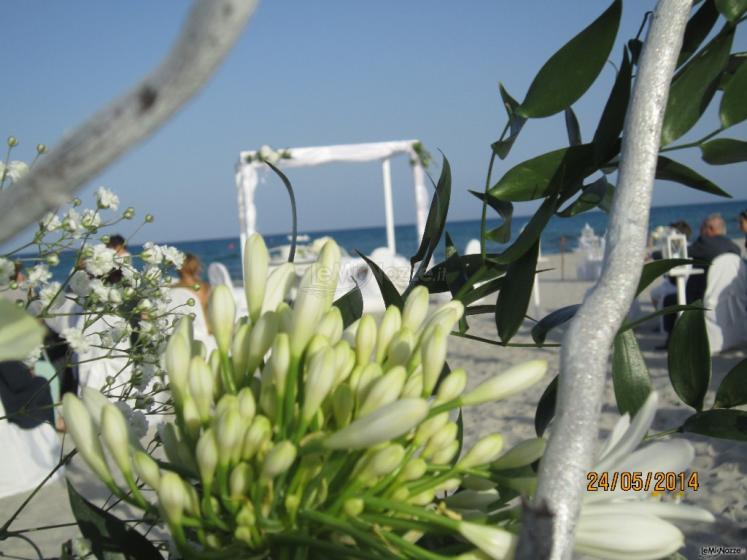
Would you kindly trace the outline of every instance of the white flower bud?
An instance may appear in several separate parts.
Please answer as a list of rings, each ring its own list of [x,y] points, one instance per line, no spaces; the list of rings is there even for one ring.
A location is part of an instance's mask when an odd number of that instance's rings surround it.
[[[302,416],[304,422],[309,422],[317,412],[322,403],[329,393],[332,387],[335,378],[334,365],[334,353],[332,349],[328,347],[314,354],[310,362],[306,378]]]
[[[142,451],[135,451],[133,458],[133,462],[135,470],[139,478],[143,480],[148,485],[155,490],[158,490],[160,483],[160,470],[156,462],[146,453]]]
[[[346,426],[351,421],[354,404],[354,396],[350,387],[348,384],[340,384],[337,388],[333,396],[332,403],[333,413],[336,425],[339,428]]]
[[[262,313],[269,311],[276,311],[278,307],[284,300],[293,286],[296,280],[295,266],[291,263],[284,263],[272,271],[267,280],[266,291],[262,308]]]
[[[244,435],[241,418],[237,409],[232,408],[226,411],[223,415],[219,417],[216,423],[216,441],[218,446],[219,458],[220,465],[228,465],[232,459],[236,447],[242,444],[242,438]]]
[[[171,390],[175,399],[179,403],[183,399],[187,391],[187,386],[188,374],[191,357],[191,350],[189,341],[183,335],[175,333],[168,342],[166,350],[166,368],[170,383]]]
[[[356,359],[354,350],[350,348],[350,347],[346,341],[341,340],[334,346],[334,356],[335,386],[345,381],[349,376],[354,368]]]
[[[402,326],[415,332],[427,315],[429,300],[428,290],[422,286],[418,286],[412,290],[405,302],[402,314]]]
[[[480,525],[475,523],[461,522],[459,525],[458,530],[463,537],[489,556],[492,560],[499,560],[512,558],[518,541],[517,536],[505,530],[487,526]]]
[[[363,417],[396,400],[399,396],[405,383],[406,372],[403,366],[396,366],[384,375],[374,381],[363,402],[358,411],[358,417]]]
[[[448,507],[453,509],[468,510],[483,510],[496,503],[500,499],[500,495],[494,487],[485,491],[464,490],[447,497],[445,501]]]
[[[234,376],[237,384],[241,384],[247,374],[249,355],[249,338],[251,331],[251,325],[246,323],[239,326],[234,333],[231,349],[231,356],[234,372]]]
[[[259,318],[264,303],[269,263],[269,254],[266,246],[264,240],[261,235],[254,233],[246,241],[244,255],[244,269],[245,291],[249,314],[253,322]]]
[[[368,364],[361,371],[356,381],[351,374],[351,386],[353,386],[356,391],[358,399],[358,402],[364,402],[369,390],[372,388],[375,381],[383,374],[381,366],[377,363],[373,362]],[[355,375],[356,371],[352,373]]]
[[[416,343],[414,334],[408,329],[403,327],[395,336],[391,341],[387,350],[387,366],[405,365],[409,360]]]
[[[311,337],[315,332],[324,313],[329,309],[336,289],[339,266],[340,254],[339,248],[335,242],[331,240],[326,242],[320,253],[318,262],[310,266],[306,271],[299,286],[296,300],[294,304],[290,336],[291,342],[291,353],[295,356],[300,356]]]
[[[189,344],[194,339],[193,322],[190,316],[186,315],[181,317],[177,323],[174,331],[173,336],[180,335],[184,336]]]
[[[252,376],[272,345],[278,331],[279,323],[277,315],[273,312],[267,312],[261,316],[253,327],[249,337],[249,350],[247,364],[248,375]]]
[[[195,450],[195,455],[200,476],[203,484],[208,488],[212,485],[218,461],[218,447],[213,429],[209,428],[203,432],[198,441]]]
[[[100,442],[90,415],[82,402],[72,393],[65,393],[63,400],[63,415],[65,419],[67,431],[72,438],[80,454],[95,474],[105,482],[109,483],[113,482],[112,476],[106,462]]]
[[[459,442],[453,439],[448,445],[435,452],[431,458],[431,463],[438,465],[444,465],[450,463],[459,450]]]
[[[366,314],[361,317],[358,323],[357,331],[355,337],[355,345],[356,363],[363,366],[369,362],[372,352],[376,344],[377,332],[377,328],[375,320],[371,315]]]
[[[419,370],[414,373],[410,374],[407,379],[401,393],[401,398],[418,398],[422,396],[423,392],[423,378],[422,371]]]
[[[377,362],[383,362],[389,345],[394,336],[401,328],[401,315],[399,309],[395,306],[389,306],[385,311],[380,324],[378,331],[375,360]]]
[[[247,423],[252,421],[256,412],[256,402],[253,393],[250,388],[246,387],[239,391],[238,396],[238,411],[243,421]]]
[[[170,525],[175,526],[180,525],[185,507],[188,503],[189,497],[186,493],[184,487],[184,483],[180,476],[171,471],[164,471],[158,491],[158,496],[160,505],[167,520]]]
[[[483,383],[468,393],[462,396],[461,400],[464,406],[468,406],[501,400],[520,392],[535,384],[543,377],[547,370],[547,362],[543,360],[532,360],[512,367],[504,372]]]
[[[101,415],[104,407],[111,404],[111,401],[99,391],[90,387],[83,387],[81,391],[82,401],[90,415],[92,421],[97,429],[100,429],[101,423]]]
[[[121,411],[115,405],[109,404],[102,408],[101,417],[101,431],[102,437],[112,457],[120,470],[127,478],[131,478],[132,474],[132,465],[129,450],[129,435],[126,421]]]
[[[201,424],[201,418],[195,402],[191,396],[187,395],[182,404],[182,419],[184,423],[184,427],[192,438],[196,438],[200,432]]]
[[[398,437],[406,433],[421,422],[426,417],[429,408],[427,401],[420,399],[401,399],[379,409],[363,418],[356,420],[344,428],[323,439],[323,446],[330,449],[364,449]]]
[[[424,476],[427,470],[427,465],[424,459],[417,457],[410,460],[403,468],[397,479],[403,482],[408,482],[417,480]]]
[[[203,424],[208,422],[212,415],[213,397],[214,389],[213,374],[210,368],[201,357],[197,356],[192,358],[189,370],[189,383],[190,393],[197,409],[200,419]]]
[[[271,434],[272,426],[269,420],[265,416],[257,415],[252,422],[244,437],[242,444],[242,451],[241,456],[242,460],[247,461],[251,460],[259,449],[263,446],[264,442],[269,441]]]
[[[435,498],[435,493],[433,489],[429,489],[409,498],[408,498],[407,502],[412,505],[419,506],[425,506],[433,502]]]
[[[447,333],[440,325],[436,325],[434,328],[430,337],[424,340],[421,350],[424,385],[424,391],[425,395],[431,395],[442,371],[445,362],[447,347],[446,339]]]
[[[232,471],[229,478],[229,494],[232,499],[240,499],[246,496],[251,488],[252,477],[253,473],[251,466],[246,463],[239,463]]]
[[[454,370],[448,374],[439,386],[435,403],[443,403],[448,402],[459,397],[465,389],[467,381],[467,375],[464,369],[459,368]]]
[[[227,354],[230,348],[235,318],[235,304],[234,297],[229,287],[222,284],[213,287],[209,300],[207,317],[209,325],[219,348],[223,354]]]
[[[458,425],[454,422],[449,422],[432,435],[421,455],[425,458],[431,457],[433,455],[446,447],[456,440],[458,433]]]
[[[519,443],[513,447],[491,464],[491,469],[498,470],[514,469],[531,464],[542,457],[546,444],[545,440],[541,438],[533,438]]]
[[[459,300],[452,300],[437,309],[421,326],[422,338],[425,339],[429,338],[432,330],[436,325],[440,325],[444,332],[450,333],[452,329],[458,322],[461,318],[464,312],[464,306]]]
[[[272,351],[269,360],[272,367],[272,371],[274,378],[274,383],[278,395],[281,399],[285,394],[287,374],[289,370],[290,362],[290,342],[287,333],[278,333],[275,338],[272,347]]]
[[[369,475],[374,477],[385,476],[395,470],[401,463],[405,455],[405,449],[399,444],[392,444],[375,452],[369,461],[365,464],[364,472]]]
[[[467,453],[457,464],[458,468],[466,469],[487,464],[493,461],[499,456],[504,444],[504,437],[500,434],[496,433],[481,438]]]
[[[269,452],[266,457],[262,467],[262,478],[271,479],[281,474],[289,469],[296,457],[297,451],[294,445],[289,441],[283,441],[276,444]]]
[[[363,512],[365,508],[365,504],[361,498],[349,498],[344,502],[343,506],[343,510],[348,517],[352,518],[356,518]]]
[[[415,445],[420,445],[424,443],[445,426],[449,421],[449,412],[443,412],[425,420],[425,421],[419,426],[414,439]]]
[[[329,342],[332,345],[336,344],[341,338],[343,330],[343,321],[341,313],[338,307],[332,306],[323,316],[317,330],[318,334],[326,338]]]

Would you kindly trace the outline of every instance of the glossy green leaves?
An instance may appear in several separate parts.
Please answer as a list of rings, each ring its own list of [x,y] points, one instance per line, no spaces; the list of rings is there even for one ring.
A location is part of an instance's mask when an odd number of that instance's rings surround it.
[[[712,165],[722,165],[740,162],[747,161],[747,142],[739,140],[726,138],[722,138],[707,142],[700,145],[703,160]]]
[[[657,162],[656,178],[662,180],[667,180],[677,182],[691,188],[727,198],[731,198],[730,194],[724,191],[714,183],[707,179],[688,167],[680,163],[660,155]]]
[[[332,303],[340,310],[343,322],[343,327],[346,328],[361,317],[363,312],[363,300],[360,288],[356,286],[336,300]]]
[[[731,369],[721,383],[717,391],[714,408],[730,408],[747,404],[747,360],[743,360]]]
[[[539,249],[538,241],[517,260],[509,265],[505,282],[498,296],[495,311],[495,318],[498,334],[502,342],[507,342],[515,335],[522,323],[529,304],[534,284],[534,280]]]
[[[661,134],[661,145],[666,146],[687,132],[693,127],[705,110],[714,92],[717,80],[727,63],[734,34],[732,29],[720,33],[701,51],[685,65],[681,71],[674,78],[671,86]]]
[[[553,115],[569,107],[584,94],[596,79],[608,58],[617,34],[622,8],[622,0],[615,0],[603,14],[567,43],[550,58],[540,70],[531,84],[524,100],[517,110],[519,115],[529,118],[539,118]]]
[[[747,9],[747,0],[715,0],[716,7],[721,14],[731,22],[734,23],[738,20]]]
[[[699,411],[703,409],[704,400],[711,378],[711,369],[710,350],[703,311],[684,311],[676,323],[670,337],[668,356],[668,367],[670,380],[675,391],[682,401]]]
[[[719,113],[721,123],[723,128],[729,127],[739,123],[747,119],[747,104],[745,101],[745,93],[747,93],[747,64],[741,64],[736,72],[729,81],[724,91],[720,106]]]
[[[614,342],[612,369],[613,385],[618,409],[621,414],[629,413],[633,417],[646,400],[652,389],[652,385],[646,365],[635,336],[632,330],[627,330],[617,335]]]

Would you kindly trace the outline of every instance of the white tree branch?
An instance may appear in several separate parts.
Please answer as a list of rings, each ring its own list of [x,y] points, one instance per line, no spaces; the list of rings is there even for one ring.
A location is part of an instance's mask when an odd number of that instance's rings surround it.
[[[644,260],[651,196],[660,141],[661,128],[672,76],[681,47],[683,34],[691,6],[691,0],[660,0],[656,8],[643,50],[625,124],[617,188],[610,216],[605,259],[601,277],[573,319],[563,340],[556,414],[546,453],[540,465],[538,486],[533,506],[526,508],[518,557],[524,559],[550,558],[554,560],[567,559],[572,555],[574,529],[580,509],[581,497],[587,472],[591,468],[598,435],[598,423],[613,340],[632,303]]]
[[[132,90],[99,112],[62,140],[60,144],[39,160],[32,170],[22,181],[0,194],[0,243],[4,242],[44,215],[48,211],[58,207],[69,199],[74,192],[139,141],[149,136],[198,91],[220,64],[235,42],[257,5],[257,0],[196,0],[174,47],[163,63]]]

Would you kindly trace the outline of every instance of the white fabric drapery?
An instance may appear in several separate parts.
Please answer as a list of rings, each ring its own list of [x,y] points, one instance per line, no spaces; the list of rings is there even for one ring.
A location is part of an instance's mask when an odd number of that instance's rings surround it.
[[[298,148],[285,150],[291,157],[287,159],[280,159],[274,164],[279,168],[292,168],[342,162],[365,162],[378,160],[385,162],[396,155],[407,155],[412,163],[413,180],[418,238],[422,238],[428,211],[428,194],[424,182],[424,171],[414,147],[418,140],[399,141]],[[236,180],[241,231],[241,241],[242,253],[246,238],[257,230],[256,211],[254,204],[254,194],[261,174],[270,170],[263,162],[256,159],[257,151],[243,151],[240,155],[236,168]],[[391,220],[393,225],[393,217],[387,213],[387,223]],[[384,190],[390,188],[385,179]],[[389,248],[393,249],[392,241]]]

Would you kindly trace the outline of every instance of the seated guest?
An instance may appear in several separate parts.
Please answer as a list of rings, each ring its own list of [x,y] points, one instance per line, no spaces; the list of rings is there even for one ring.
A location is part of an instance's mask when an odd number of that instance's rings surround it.
[[[691,303],[702,298],[705,292],[708,267],[715,257],[727,253],[733,253],[741,256],[741,250],[733,241],[726,236],[727,231],[726,224],[719,213],[708,215],[701,226],[699,237],[688,248],[689,257],[705,263],[704,265],[695,265],[695,268],[700,268],[704,270],[704,274],[694,275],[688,279],[687,288],[687,302]]]
[[[207,314],[207,306],[211,288],[209,283],[201,279],[202,266],[198,258],[194,254],[187,253],[182,266],[179,272],[179,280],[173,287],[182,287],[194,290],[196,285],[200,287],[195,291],[196,299],[201,303],[204,313]]]

